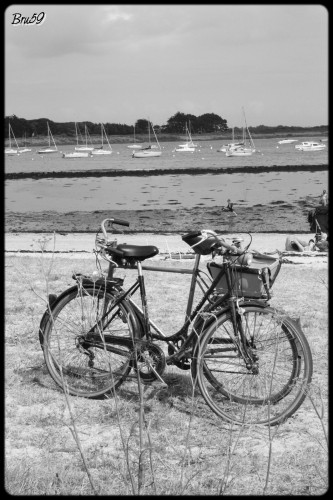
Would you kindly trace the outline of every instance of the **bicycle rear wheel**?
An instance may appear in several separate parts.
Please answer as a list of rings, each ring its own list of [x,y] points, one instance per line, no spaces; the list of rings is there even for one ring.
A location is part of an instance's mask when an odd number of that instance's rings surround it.
[[[193,361],[193,375],[206,402],[215,413],[228,422],[245,425],[256,424],[276,425],[287,419],[300,407],[306,396],[307,385],[311,382],[313,366],[311,352],[307,341],[299,326],[291,319],[269,307],[246,306],[241,319],[248,346],[257,360],[256,369],[246,365],[234,339],[234,334],[230,311],[221,314],[204,332],[196,349]]]
[[[119,387],[125,380],[131,370],[132,364],[131,359],[133,350],[130,345],[110,345],[107,339],[114,335],[126,338],[133,338],[140,335],[135,315],[125,300],[111,310],[116,296],[115,292],[91,285],[84,287],[80,286],[69,289],[53,307],[43,331],[43,349],[45,361],[50,374],[56,383],[70,394],[90,398],[96,398]]]

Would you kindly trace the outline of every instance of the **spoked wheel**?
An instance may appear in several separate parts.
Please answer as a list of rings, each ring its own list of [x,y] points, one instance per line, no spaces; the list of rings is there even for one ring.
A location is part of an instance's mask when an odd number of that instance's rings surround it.
[[[90,285],[85,287],[72,287],[53,308],[43,332],[43,351],[48,370],[55,382],[70,394],[90,398],[95,398],[115,389],[122,384],[130,372],[132,365],[133,349],[130,342],[119,345],[110,345],[107,340],[113,336],[131,338],[140,335],[140,330],[136,322],[136,318],[128,304],[124,302],[112,310],[112,306],[116,295],[104,289]]]
[[[206,402],[215,413],[228,422],[245,425],[256,424],[276,425],[282,422],[294,413],[305,399],[307,386],[311,381],[313,366],[311,352],[307,341],[299,326],[291,319],[269,307],[263,308],[248,305],[242,317],[243,328],[246,336],[248,349],[251,354],[253,363],[246,363],[235,342],[231,316],[228,312],[221,315],[205,331],[194,353],[193,366],[193,375]]]

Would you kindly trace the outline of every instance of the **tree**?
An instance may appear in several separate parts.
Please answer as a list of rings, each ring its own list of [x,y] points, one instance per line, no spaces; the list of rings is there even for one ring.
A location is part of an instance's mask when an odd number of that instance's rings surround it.
[[[198,129],[205,133],[216,132],[222,132],[228,130],[227,121],[219,116],[213,113],[207,113],[199,116],[196,120],[196,125]]]
[[[194,115],[181,113],[182,112],[178,112],[170,118],[167,122],[167,126],[163,127],[163,131],[169,133],[184,133],[186,124],[187,124],[190,120],[192,124],[196,121],[196,117]]]
[[[136,133],[145,133],[145,135],[148,131],[148,120],[146,119],[138,119],[135,124],[135,129]]]

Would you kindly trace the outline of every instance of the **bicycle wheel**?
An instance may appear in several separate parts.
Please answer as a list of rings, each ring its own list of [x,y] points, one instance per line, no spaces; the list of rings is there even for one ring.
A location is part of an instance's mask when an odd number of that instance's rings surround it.
[[[257,360],[255,369],[246,365],[235,340],[230,311],[221,314],[204,332],[194,353],[193,366],[193,375],[206,402],[215,413],[228,422],[245,425],[256,424],[276,425],[284,421],[296,411],[305,399],[307,385],[311,382],[313,366],[311,352],[307,341],[299,326],[291,319],[269,307],[246,306],[241,319],[248,346]]]
[[[140,335],[135,316],[130,307],[125,301],[120,303],[115,309],[111,310],[115,297],[115,292],[108,291],[104,288],[89,285],[84,287],[73,287],[63,294],[58,303],[54,305],[45,326],[43,333],[43,349],[45,361],[50,374],[56,383],[70,394],[90,398],[96,398],[120,386],[128,375],[132,367],[131,359],[133,350],[131,345],[109,345],[108,338],[115,335],[127,338],[133,338]]]

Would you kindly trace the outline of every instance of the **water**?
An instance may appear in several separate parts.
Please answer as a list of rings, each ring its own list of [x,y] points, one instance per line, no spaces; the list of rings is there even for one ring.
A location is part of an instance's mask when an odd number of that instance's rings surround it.
[[[113,155],[99,156],[94,156],[90,158],[78,158],[74,159],[62,158],[62,154],[39,155],[35,151],[17,156],[6,156],[5,173],[26,172],[79,171],[92,169],[103,170],[114,169],[118,170],[149,169],[159,170],[164,169],[186,169],[192,167],[200,169],[209,168],[249,166],[255,167],[259,165],[268,167],[290,165],[313,165],[328,164],[328,150],[312,152],[304,152],[296,150],[293,144],[278,145],[276,139],[257,139],[255,145],[259,152],[249,157],[226,157],[224,153],[217,152],[218,147],[229,141],[210,141],[196,142],[199,146],[195,152],[190,153],[173,152],[178,143],[174,142],[161,143],[162,153],[161,157],[157,157],[141,159],[131,157],[133,151],[124,144],[118,144],[112,145]],[[59,151],[66,153],[74,150],[74,146],[60,146]],[[304,136],[300,141],[307,140]],[[313,137],[314,141],[319,140]]]
[[[42,156],[33,152],[6,158],[5,173],[51,172],[81,172],[79,177],[5,180],[5,205],[7,214],[14,212],[28,215],[53,211],[57,213],[107,211],[173,210],[175,216],[178,209],[190,211],[225,206],[229,197],[232,201],[236,211],[252,228],[251,215],[259,207],[270,219],[279,213],[285,227],[294,224],[297,217],[304,230],[304,216],[306,208],[315,205],[322,190],[328,188],[328,170],[316,170],[316,166],[328,165],[328,151],[306,152],[295,150],[294,144],[278,145],[276,139],[262,139],[256,141],[257,153],[249,157],[228,157],[217,151],[223,141],[202,142],[194,153],[184,153],[172,152],[178,143],[161,143],[163,156],[143,159],[132,158],[132,150],[123,144],[112,145],[113,153],[109,156],[75,159],[63,159],[60,153]],[[252,173],[248,168],[245,172],[225,173],[218,167],[281,167],[286,166],[312,165],[313,169],[306,171],[278,171]],[[84,172],[96,170],[137,171],[137,176],[85,177]],[[58,149],[67,153],[75,147],[62,146]],[[194,169],[198,175],[186,175],[187,169]],[[216,173],[205,173],[206,168],[217,168]],[[162,175],[149,175],[149,170],[157,174],[160,169]],[[291,215],[285,219],[285,214],[288,210]],[[164,174],[165,168],[170,173]],[[309,139],[304,137],[300,141]]]

